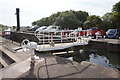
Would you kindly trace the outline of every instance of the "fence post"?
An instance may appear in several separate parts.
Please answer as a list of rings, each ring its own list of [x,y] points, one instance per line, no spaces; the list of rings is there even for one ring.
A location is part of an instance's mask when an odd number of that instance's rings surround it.
[[[44,29],[43,32],[43,48],[45,48],[44,43]]]
[[[61,47],[62,45],[62,30],[61,32]]]

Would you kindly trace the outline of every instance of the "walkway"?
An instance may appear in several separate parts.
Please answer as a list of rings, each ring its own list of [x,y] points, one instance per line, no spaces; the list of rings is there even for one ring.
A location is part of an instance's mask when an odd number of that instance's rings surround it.
[[[107,68],[100,66],[97,65],[89,62],[84,61],[80,63],[74,62],[75,61],[70,61],[60,57],[48,56],[50,57],[41,57],[43,58],[40,58],[44,60],[40,60],[42,61],[36,65],[34,69],[33,67],[31,72],[31,70],[26,73],[22,75],[21,76],[21,77],[26,78],[56,78],[54,79],[63,78],[69,78],[67,79],[72,78],[118,78],[118,72],[115,70]]]
[[[23,50],[19,50],[15,52],[16,53],[11,52],[12,53],[18,57],[18,58],[22,59],[22,61],[12,64],[5,68],[1,70],[0,69],[0,73],[2,73],[2,78],[56,78],[54,79],[63,78],[69,78],[67,79],[72,78],[116,78],[120,77],[118,75],[118,71],[113,69],[104,67],[88,62],[84,61],[80,63],[79,63],[65,59],[65,58],[54,56],[51,54],[47,52],[45,53],[46,52],[40,53],[36,53],[37,57],[36,55],[36,60],[35,64],[30,65],[30,60],[29,55],[31,54],[27,54],[22,51]],[[11,50],[12,49],[16,47],[12,47],[15,44],[11,45]],[[9,43],[8,41],[8,44],[13,44],[11,42]],[[21,58],[26,57],[23,59]],[[9,53],[9,52],[7,53],[8,55]]]

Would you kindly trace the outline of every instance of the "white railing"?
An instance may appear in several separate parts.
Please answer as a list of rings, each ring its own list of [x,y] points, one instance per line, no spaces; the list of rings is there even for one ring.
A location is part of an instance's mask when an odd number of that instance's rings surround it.
[[[51,47],[55,48],[56,46],[54,45],[59,45],[56,43],[58,43],[62,44],[58,46],[62,46],[60,47],[64,46],[65,42],[66,40],[66,42],[70,42],[71,44],[78,43],[88,43],[90,39],[91,41],[91,38],[89,37],[84,36],[86,35],[82,36],[79,34],[78,36],[76,35],[71,36],[71,35],[67,33],[63,35],[63,31],[55,32],[47,33],[46,35],[46,32],[42,31],[38,31],[40,32],[36,32],[34,33],[37,38],[38,38],[39,42],[41,45],[39,45],[40,47],[45,48],[46,48],[46,45],[48,49],[48,46]],[[47,43],[49,44],[46,44]]]

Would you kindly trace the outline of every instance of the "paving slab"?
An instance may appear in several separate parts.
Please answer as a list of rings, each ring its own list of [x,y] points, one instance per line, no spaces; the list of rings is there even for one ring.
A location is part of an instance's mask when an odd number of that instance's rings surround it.
[[[31,62],[30,58],[26,60],[12,65],[8,67],[3,69],[2,72],[2,78],[17,78],[21,75],[26,72],[30,69],[30,60]],[[35,64],[35,65],[39,64],[37,63],[40,62],[42,59],[38,60],[37,60]],[[11,72],[12,72],[12,73],[11,74]]]
[[[67,60],[63,58],[59,57],[55,56],[57,57],[44,57],[44,60],[43,60],[34,67],[32,75],[30,75],[30,71],[27,72],[20,76],[20,78],[31,78],[29,77],[27,76],[31,76],[34,75],[34,79],[35,78],[44,79],[48,78],[47,79],[51,78],[50,79],[69,78],[67,79],[71,78],[78,78],[78,79],[82,78],[80,79],[85,78],[119,78],[118,73],[118,71],[113,69],[103,67],[89,62],[84,61],[80,63],[75,62],[73,61]],[[32,76],[31,79],[32,78],[33,78]]]

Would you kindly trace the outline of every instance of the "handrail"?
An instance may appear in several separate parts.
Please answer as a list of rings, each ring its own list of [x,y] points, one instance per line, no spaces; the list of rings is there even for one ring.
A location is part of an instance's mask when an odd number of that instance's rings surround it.
[[[60,44],[61,42],[61,47],[62,47],[65,40],[66,40],[66,42],[70,40],[74,45],[75,40],[77,43],[88,43],[90,39],[91,38],[87,38],[84,34],[84,36],[81,36],[80,33],[77,37],[76,35],[74,36],[70,36],[70,34],[64,34],[63,36],[63,32],[65,31],[59,31],[59,34],[58,34],[55,32],[47,33],[46,35],[46,32],[42,31],[37,31],[39,32],[35,32],[34,35],[38,38],[39,42],[41,45],[41,47],[42,45],[44,49],[45,47],[45,43],[49,43],[51,47],[51,45],[52,44],[56,45],[54,44],[56,43],[54,42],[59,41]],[[52,47],[56,47],[54,46],[52,46]]]

